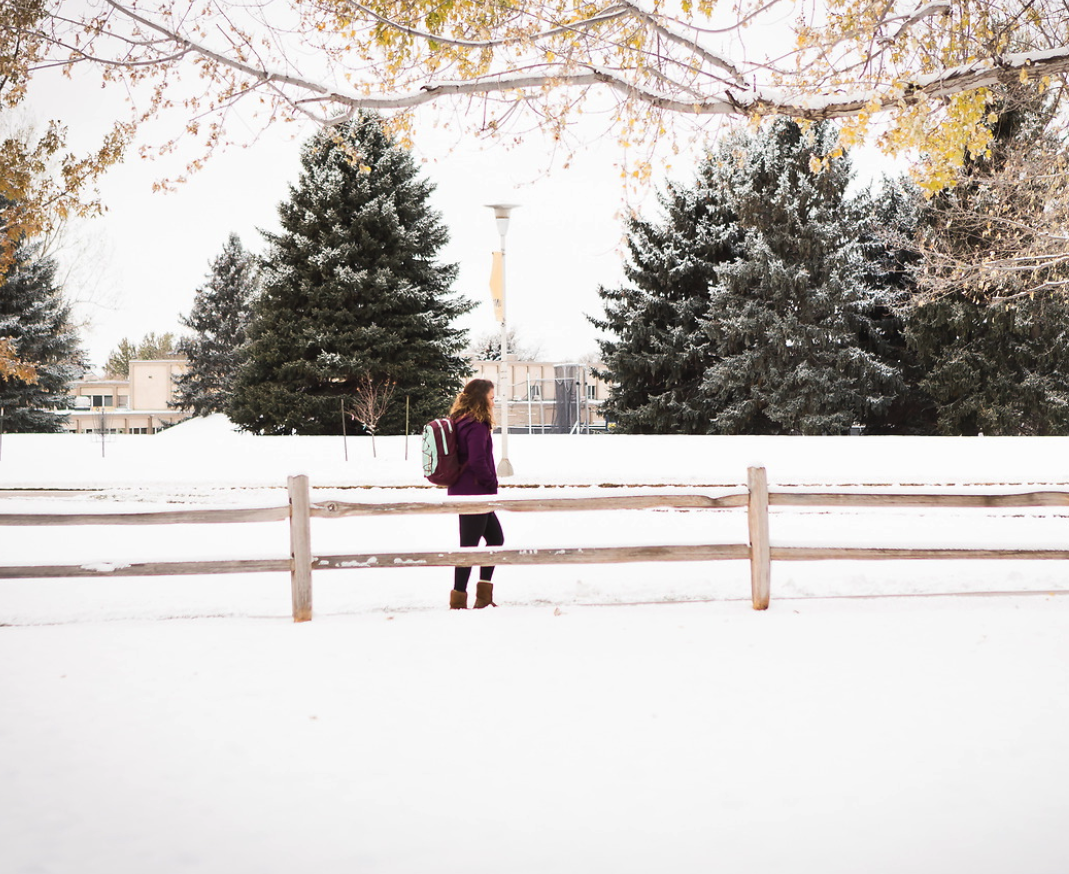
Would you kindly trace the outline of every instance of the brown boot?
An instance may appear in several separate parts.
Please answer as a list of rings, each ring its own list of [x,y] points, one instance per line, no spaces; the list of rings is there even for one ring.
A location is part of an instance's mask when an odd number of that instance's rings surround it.
[[[468,597],[466,590],[464,592],[453,589],[450,593],[450,609],[467,609],[468,605],[467,601]]]
[[[498,606],[493,601],[493,586],[491,582],[487,581],[479,581],[476,587],[476,599],[474,605],[474,609],[480,609],[489,606]]]

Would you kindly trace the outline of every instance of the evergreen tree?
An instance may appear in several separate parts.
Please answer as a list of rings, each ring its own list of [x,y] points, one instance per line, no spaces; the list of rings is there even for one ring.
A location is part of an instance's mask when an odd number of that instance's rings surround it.
[[[137,349],[137,360],[156,360],[172,358],[177,354],[176,336],[171,332],[166,332],[160,335],[150,332],[142,340]]]
[[[419,423],[445,411],[469,369],[460,355],[466,338],[452,323],[474,305],[454,298],[451,288],[458,268],[434,260],[447,239],[447,229],[428,203],[433,186],[421,178],[410,154],[386,135],[377,116],[365,115],[316,136],[303,148],[301,177],[279,209],[282,233],[265,235],[271,246],[264,260],[264,290],[255,304],[244,363],[235,384],[228,415],[245,429],[267,434],[324,434],[341,432],[340,402],[348,402],[363,380],[395,384],[394,402],[378,424],[378,433],[401,433],[405,422],[405,396],[410,400],[412,421]]]
[[[175,357],[178,353],[174,334],[168,331],[160,336],[151,331],[136,345],[127,338],[123,338],[118,345],[109,355],[104,368],[106,374],[113,379],[129,379],[129,365],[132,360],[157,360]]]
[[[0,280],[0,336],[11,340],[19,360],[33,366],[36,372],[36,381],[22,378],[12,373],[0,375],[0,404],[4,409],[4,432],[62,432],[66,417],[57,410],[68,408],[71,401],[69,390],[71,383],[81,376],[86,364],[76,331],[71,323],[70,309],[56,283],[56,266],[54,260],[38,257],[36,245],[23,241],[15,247],[12,267]]]
[[[888,405],[902,383],[896,365],[873,352],[871,336],[864,348],[861,337],[880,332],[876,321],[882,293],[867,282],[862,246],[862,212],[846,195],[851,171],[848,158],[842,157],[815,174],[810,163],[834,149],[838,132],[827,122],[804,132],[796,122],[778,119],[764,131],[732,148],[738,157],[717,180],[735,202],[743,238],[739,257],[719,266],[704,326],[715,360],[706,371],[702,387],[709,408],[710,432],[730,434],[838,434]]]
[[[634,216],[627,223],[628,262],[624,273],[630,284],[617,288],[598,288],[604,302],[605,318],[590,318],[592,324],[616,337],[598,341],[605,367],[599,374],[612,384],[603,411],[623,433],[707,433],[709,416],[705,407],[702,384],[712,356],[703,323],[709,304],[709,289],[715,282],[719,266],[730,261],[737,252],[741,238],[731,197],[716,182],[724,156],[723,152],[702,163],[694,188],[671,185],[658,198],[665,217],[657,223]]]
[[[193,410],[199,415],[226,411],[232,394],[232,386],[241,363],[252,302],[258,286],[258,269],[252,256],[244,250],[238,235],[231,234],[222,252],[212,263],[207,282],[198,289],[190,316],[181,318],[182,324],[195,332],[194,336],[181,339],[176,350],[189,360],[189,369],[176,379],[176,407]]]
[[[619,289],[600,289],[607,317],[593,322],[616,337],[600,342],[608,376],[616,382],[605,408],[624,431],[692,433],[838,433],[887,409],[901,386],[898,357],[903,345],[896,333],[891,300],[866,258],[864,205],[847,197],[851,166],[844,157],[815,174],[809,164],[832,149],[836,133],[829,124],[804,132],[793,122],[778,120],[758,135],[738,134],[721,142],[702,163],[694,188],[670,188],[661,201],[667,219],[658,225],[635,217],[628,225],[629,285]]]
[[[1061,295],[986,304],[956,294],[916,306],[910,313],[907,332],[928,372],[920,384],[937,402],[937,432],[949,435],[1069,435],[1069,304]]]
[[[883,178],[875,191],[869,190],[860,195],[861,209],[867,218],[861,238],[866,268],[866,281],[881,292],[868,322],[868,331],[863,324],[859,339],[862,346],[886,361],[897,362],[902,374],[903,385],[887,407],[873,411],[863,420],[869,434],[927,435],[936,433],[937,404],[921,384],[925,373],[915,352],[906,339],[906,314],[916,292],[916,267],[919,257],[914,243],[925,206],[925,199],[918,186],[906,176],[896,179]]]
[[[1044,266],[1022,271],[1019,264],[1032,264],[1033,243],[1060,209],[1049,201],[1044,176],[1065,163],[1066,151],[1051,127],[1055,117],[1052,107],[1028,85],[1004,88],[991,108],[997,112],[990,149],[983,155],[969,155],[958,186],[934,197],[924,218],[919,253],[917,289],[908,313],[906,335],[924,371],[920,386],[937,401],[937,430],[944,434],[1069,434],[1069,301],[1058,288],[1066,283],[1064,263],[1069,250],[1063,239],[1061,253],[1046,248]]]
[[[114,379],[128,379],[130,361],[137,359],[137,347],[128,338],[124,337],[108,356],[104,368],[105,376]]]

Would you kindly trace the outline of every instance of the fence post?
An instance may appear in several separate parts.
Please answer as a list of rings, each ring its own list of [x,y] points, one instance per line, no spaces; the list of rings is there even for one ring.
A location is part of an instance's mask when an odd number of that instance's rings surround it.
[[[769,607],[770,595],[770,558],[767,473],[765,467],[749,467],[748,472],[749,499],[748,504],[748,521],[751,556],[751,580],[753,608],[757,610],[764,610]]]
[[[288,486],[290,509],[291,575],[292,610],[294,622],[310,621],[312,617],[311,554],[310,512],[310,494],[308,477],[304,475],[288,477]]]

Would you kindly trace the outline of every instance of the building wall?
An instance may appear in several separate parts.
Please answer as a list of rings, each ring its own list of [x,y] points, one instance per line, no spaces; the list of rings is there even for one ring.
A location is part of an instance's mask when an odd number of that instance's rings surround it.
[[[501,385],[508,383],[509,430],[552,433],[586,432],[604,430],[607,426],[600,409],[608,393],[608,384],[593,375],[593,365],[511,360],[507,363],[508,375],[504,381],[500,377],[500,362],[476,359],[471,362],[475,377],[489,379],[495,383],[495,393],[499,401],[505,393]],[[501,421],[500,404],[497,417]]]
[[[503,383],[508,382],[509,427],[512,432],[552,433],[605,431],[606,423],[600,408],[608,394],[608,384],[594,376],[591,365],[528,361],[508,361],[508,380],[499,379],[499,361],[471,360],[474,376],[494,381],[499,400],[504,396]],[[188,369],[184,359],[130,361],[130,376],[127,381],[90,377],[75,383],[71,391],[74,396],[87,399],[88,408],[69,410],[68,430],[79,433],[155,433],[165,427],[190,418],[193,413],[169,408],[174,396],[174,379]]]
[[[192,412],[172,409],[168,406],[174,397],[174,378],[186,371],[187,365],[184,359],[130,361],[130,377],[124,380],[89,377],[73,384],[71,394],[86,401],[76,402],[75,408],[69,411],[68,430],[78,433],[98,433],[102,430],[111,433],[153,434],[167,426],[191,418]]]
[[[175,388],[174,379],[188,370],[185,359],[162,359],[156,360],[131,362],[130,373],[130,399],[132,408],[140,410],[167,410],[174,397]]]

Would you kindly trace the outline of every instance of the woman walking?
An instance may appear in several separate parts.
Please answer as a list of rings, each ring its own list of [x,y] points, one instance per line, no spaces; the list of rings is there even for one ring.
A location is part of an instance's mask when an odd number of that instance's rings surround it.
[[[456,427],[458,455],[463,468],[459,479],[448,488],[448,495],[497,495],[498,484],[492,446],[491,431],[494,421],[494,383],[485,379],[472,379],[457,397],[449,414]],[[481,539],[488,546],[501,546],[505,538],[495,512],[459,516],[460,547],[478,546]],[[471,567],[455,567],[454,587],[450,594],[450,609],[467,609],[467,589]],[[475,609],[494,606],[492,578],[495,567],[481,567],[476,590]]]

